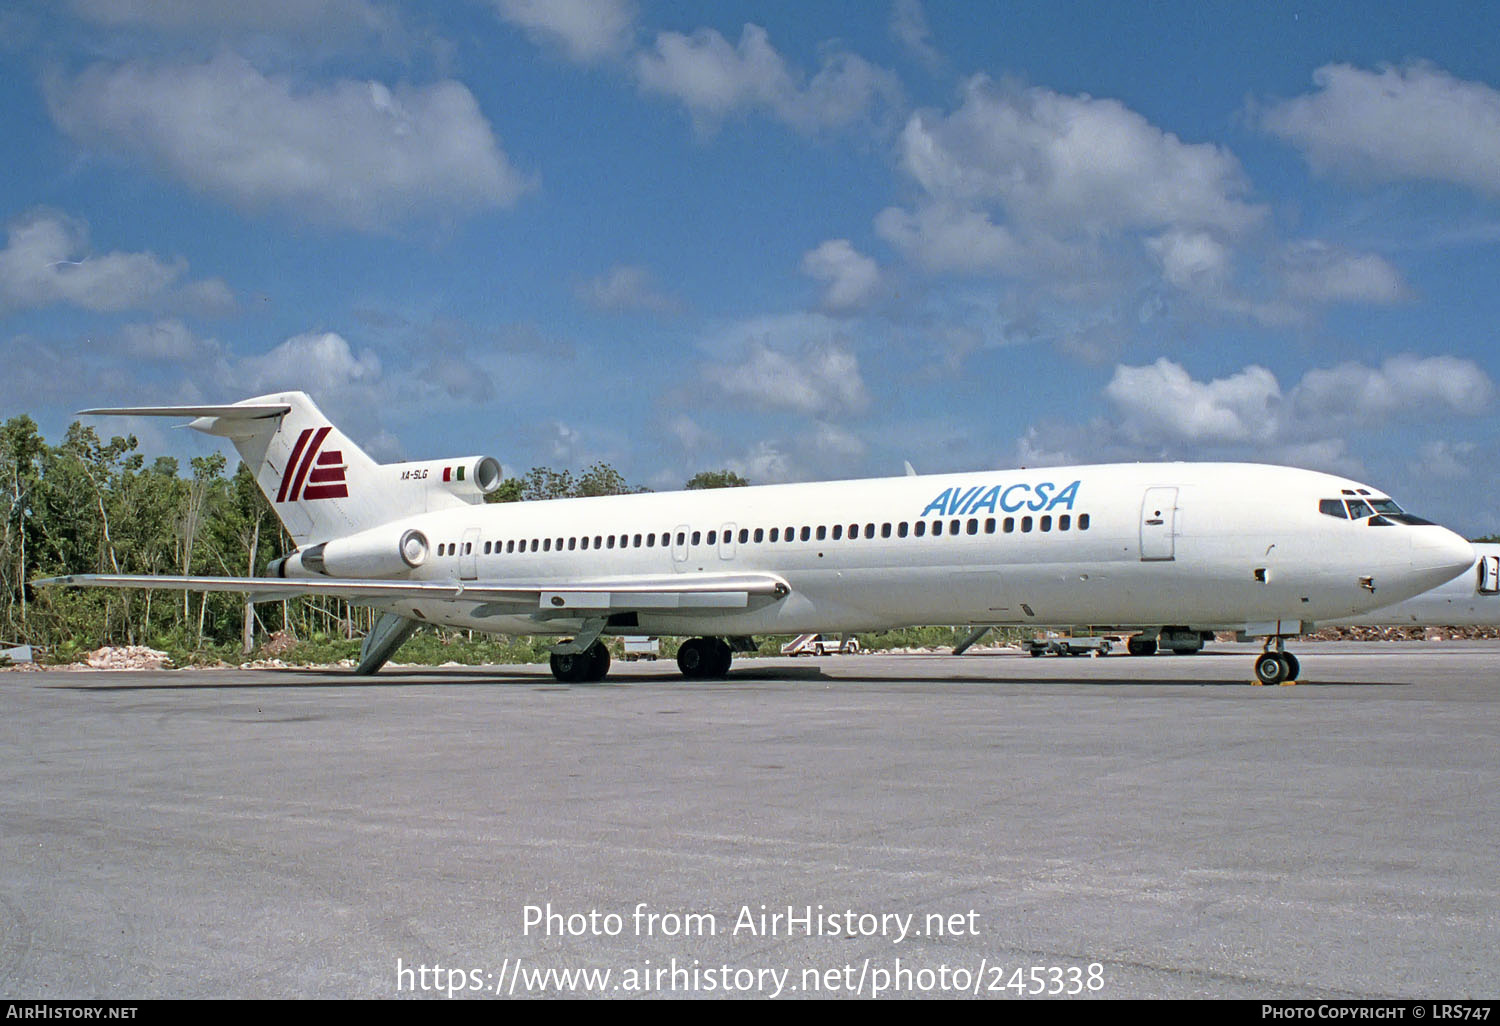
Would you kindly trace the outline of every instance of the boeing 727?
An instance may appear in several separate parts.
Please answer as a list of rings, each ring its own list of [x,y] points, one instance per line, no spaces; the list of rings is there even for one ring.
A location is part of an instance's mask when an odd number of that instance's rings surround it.
[[[491,504],[482,498],[500,484],[500,465],[489,456],[378,465],[327,420],[305,393],[287,392],[221,405],[95,409],[87,414],[192,417],[191,428],[232,441],[298,547],[262,577],[70,575],[38,584],[241,592],[260,602],[302,594],[333,595],[383,612],[365,641],[356,673],[374,673],[421,623],[494,633],[568,635],[552,652],[551,670],[560,681],[602,680],[611,660],[602,635],[681,635],[679,667],[690,678],[720,678],[731,668],[731,640],[758,634],[844,633],[938,623],[1179,625],[1182,630],[1235,630],[1267,639],[1254,673],[1265,684],[1296,678],[1299,664],[1284,644],[1318,621],[1358,615],[1431,589],[1474,565],[1473,547],[1452,531],[1407,514],[1380,490],[1331,474],[1257,464],[1171,463],[1063,467]],[[1378,524],[1327,512],[1351,496],[1383,510]]]

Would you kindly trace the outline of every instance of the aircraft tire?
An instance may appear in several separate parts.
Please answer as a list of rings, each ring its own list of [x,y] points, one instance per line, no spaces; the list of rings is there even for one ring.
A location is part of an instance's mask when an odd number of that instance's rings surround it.
[[[1268,652],[1258,657],[1255,664],[1255,674],[1258,681],[1266,685],[1277,685],[1290,678],[1291,668],[1281,654]]]
[[[602,681],[608,673],[611,663],[610,651],[603,641],[596,641],[585,654],[588,661],[587,674],[583,679],[589,682],[595,682]]]
[[[1300,664],[1296,657],[1290,652],[1282,652],[1281,656],[1287,667],[1286,679],[1291,680],[1298,680],[1300,673]]]
[[[704,639],[710,643],[712,654],[712,664],[710,676],[716,678],[726,677],[732,663],[733,653],[728,643],[721,639],[714,639]]]
[[[1126,646],[1128,654],[1134,656],[1148,656],[1156,654],[1158,646],[1156,639],[1142,639],[1138,637],[1132,637],[1127,641]]]
[[[554,653],[550,656],[549,663],[551,671],[558,681],[568,683],[577,683],[587,681],[592,664],[589,652],[571,655]]]
[[[692,638],[683,642],[679,648],[677,659],[679,669],[685,678],[695,680],[704,678],[710,675],[707,671],[711,656],[711,652],[704,639]]]

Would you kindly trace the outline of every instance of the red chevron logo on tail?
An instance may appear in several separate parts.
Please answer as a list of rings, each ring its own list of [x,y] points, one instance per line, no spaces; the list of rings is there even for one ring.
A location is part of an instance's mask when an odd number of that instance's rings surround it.
[[[347,497],[346,465],[341,450],[319,451],[332,427],[326,426],[319,428],[309,428],[302,431],[293,447],[276,499],[278,503],[307,500]]]

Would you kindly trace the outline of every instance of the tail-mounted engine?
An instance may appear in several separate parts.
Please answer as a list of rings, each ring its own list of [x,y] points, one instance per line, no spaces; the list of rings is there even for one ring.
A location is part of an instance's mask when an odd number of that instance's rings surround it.
[[[487,456],[470,456],[466,457],[383,465],[379,468],[391,488],[397,490],[420,490],[428,494],[443,493],[457,497],[471,504],[481,504],[485,495],[492,493],[500,486],[503,477],[501,465],[495,458]]]
[[[392,524],[306,547],[275,561],[268,567],[267,576],[298,578],[319,575],[342,578],[399,578],[422,566],[431,554],[429,541],[423,531]]]

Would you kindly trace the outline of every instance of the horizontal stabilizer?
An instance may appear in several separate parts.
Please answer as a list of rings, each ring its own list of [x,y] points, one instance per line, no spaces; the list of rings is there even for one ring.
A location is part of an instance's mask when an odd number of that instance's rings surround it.
[[[170,417],[214,417],[232,420],[256,420],[282,416],[291,411],[291,405],[283,403],[245,404],[98,408],[78,411],[80,415],[156,416]]]

